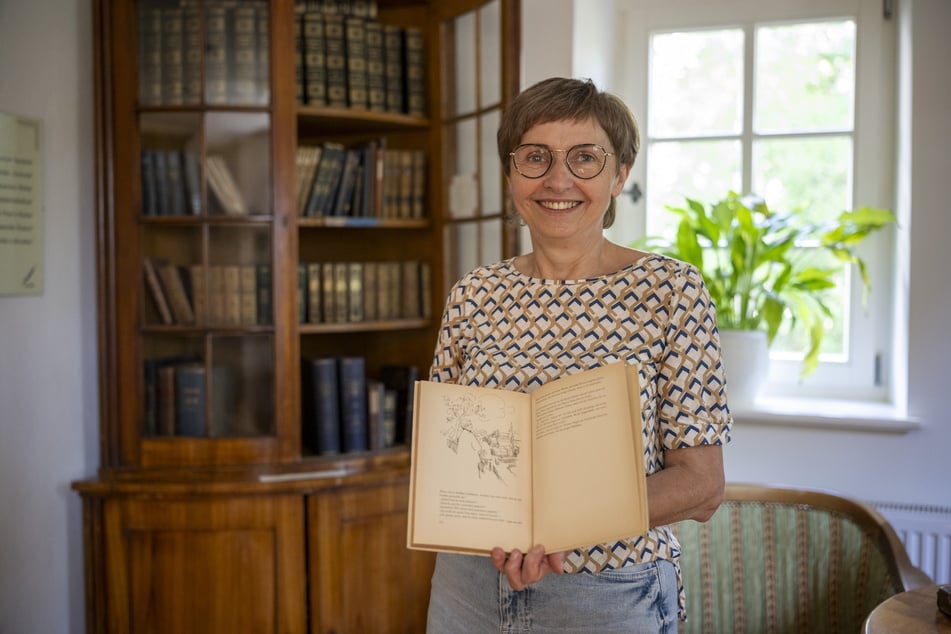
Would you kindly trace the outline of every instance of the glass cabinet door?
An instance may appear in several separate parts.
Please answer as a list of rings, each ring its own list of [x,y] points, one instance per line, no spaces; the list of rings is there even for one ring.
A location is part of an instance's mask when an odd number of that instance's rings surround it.
[[[141,361],[141,461],[165,462],[164,454],[186,455],[182,460],[205,461],[204,450],[176,451],[168,440],[271,439],[276,436],[273,252],[272,127],[270,104],[270,11],[268,2],[179,2],[144,0],[137,4],[138,44],[138,82],[136,123],[139,141],[137,238],[141,263],[139,350]]]

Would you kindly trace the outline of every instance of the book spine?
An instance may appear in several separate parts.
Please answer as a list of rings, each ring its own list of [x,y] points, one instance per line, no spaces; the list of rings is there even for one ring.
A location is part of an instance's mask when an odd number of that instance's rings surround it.
[[[186,200],[185,208],[186,212],[192,215],[200,215],[202,207],[202,200],[200,168],[198,158],[195,152],[186,150],[182,154],[182,166],[184,179]]]
[[[165,325],[170,325],[174,323],[174,319],[169,302],[164,292],[158,275],[157,264],[152,259],[147,258],[143,260],[143,270],[147,288],[161,323]]]
[[[367,380],[366,384],[367,394],[367,427],[368,449],[372,451],[383,449],[385,445],[384,429],[384,413],[385,387],[381,381],[375,380]]]
[[[184,103],[184,62],[183,58],[184,44],[183,32],[184,28],[184,16],[181,7],[167,7],[162,10],[162,105],[179,105]]]
[[[255,6],[256,40],[255,52],[256,56],[255,101],[259,104],[267,104],[270,99],[270,9],[266,6]]]
[[[174,436],[176,423],[175,392],[175,367],[167,363],[163,363],[158,366],[156,374],[157,386],[156,390],[157,408],[157,435],[162,436]]]
[[[176,323],[181,324],[194,324],[194,313],[178,267],[170,263],[162,263],[158,268],[158,274],[161,281],[162,287],[169,304]]]
[[[309,289],[308,284],[308,269],[306,263],[299,262],[297,267],[298,315],[298,323],[303,324],[307,323],[308,319],[308,310],[309,302],[308,293]]]
[[[188,275],[191,285],[191,292],[192,306],[195,317],[196,324],[201,325],[208,323],[207,306],[207,286],[204,266],[199,264],[188,266]]]
[[[226,265],[222,266],[224,286],[224,302],[225,312],[223,316],[223,324],[230,326],[236,326],[242,324],[241,305],[240,268],[238,265]]]
[[[188,5],[183,8],[183,31],[182,35],[183,47],[182,55],[183,65],[183,103],[187,105],[195,105],[200,104],[202,95],[202,53],[201,20],[198,6]]]
[[[239,284],[240,302],[240,323],[244,325],[253,325],[257,323],[257,310],[256,265],[240,265],[239,270],[240,280]]]
[[[295,96],[297,105],[306,103],[305,96],[305,63],[304,40],[304,12],[296,12],[294,20],[295,56]]]
[[[157,375],[158,367],[156,359],[147,358],[143,360],[143,423],[142,432],[143,436],[148,437],[157,435],[158,431],[158,377]]]
[[[159,214],[156,185],[155,151],[147,148],[141,150],[140,155],[141,186],[142,192],[142,216],[154,216]]]
[[[166,175],[169,201],[168,214],[176,216],[185,215],[186,211],[186,191],[185,186],[184,171],[182,163],[182,152],[175,150],[165,150],[166,164]]]
[[[360,322],[364,321],[363,289],[363,262],[349,262],[347,265],[348,276],[347,285],[347,298],[348,316],[347,320],[350,322]]]
[[[337,361],[333,358],[304,358],[301,363],[302,405],[303,437],[307,446],[317,455],[329,455],[339,453],[341,449],[340,430],[339,395]]]
[[[334,200],[327,215],[341,217],[352,216],[352,199],[356,176],[360,155],[358,150],[349,148],[344,153],[337,186],[333,196]]]
[[[381,23],[372,20],[365,22],[367,93],[368,108],[373,111],[386,111],[386,71],[383,27]]]
[[[366,390],[365,361],[363,357],[339,357],[338,362],[338,370],[340,397],[341,431],[342,448],[345,453],[363,451],[368,450],[367,422],[367,401]]]
[[[308,11],[301,16],[302,30],[303,66],[303,99],[306,104],[316,106],[324,106],[328,105],[327,80],[326,46],[324,16],[320,13],[315,11]]]
[[[343,164],[345,150],[343,145],[335,142],[327,142],[322,145],[321,150],[320,161],[315,174],[311,193],[307,204],[306,215],[310,217],[326,216]]]
[[[419,371],[415,366],[395,365],[386,365],[381,368],[380,379],[389,390],[393,390],[396,395],[396,425],[395,444],[409,444],[412,434],[412,426],[414,406],[414,396],[415,383],[419,376]]]
[[[425,215],[426,164],[427,164],[425,152],[421,150],[411,151],[411,170],[410,217],[414,219],[422,219]]]
[[[143,106],[160,105],[162,101],[162,61],[163,57],[162,44],[162,9],[149,7],[141,3],[138,16],[139,26],[139,103]]]
[[[347,94],[347,105],[352,108],[367,109],[369,104],[368,97],[368,81],[365,19],[354,17],[345,17],[344,22]]]
[[[378,302],[378,263],[374,262],[363,262],[363,316],[365,321],[375,321],[379,319]]]
[[[200,364],[182,364],[175,367],[175,392],[176,432],[178,436],[200,437],[205,435],[205,419],[206,401],[205,368]]]
[[[346,45],[345,36],[344,18],[340,15],[324,15],[325,59],[327,94],[327,105],[333,107],[346,108],[348,104]]]
[[[228,103],[228,53],[229,47],[228,8],[221,5],[205,5],[205,48],[204,55],[205,101],[210,104],[220,105]]]
[[[384,53],[386,92],[386,111],[399,114],[403,111],[404,71],[402,56],[402,33],[400,27],[393,25],[383,25]]]
[[[257,323],[261,325],[271,324],[273,321],[272,285],[271,264],[256,264],[257,319]]]
[[[325,262],[321,266],[321,272],[322,276],[321,287],[323,310],[323,318],[324,322],[331,323],[335,322],[337,313],[336,306],[334,266],[333,263]]]
[[[401,317],[410,319],[420,317],[421,313],[420,308],[420,291],[419,286],[420,282],[418,261],[408,260],[401,263],[400,283],[401,289],[400,297],[401,301]]]
[[[404,99],[404,112],[412,116],[425,117],[425,92],[424,77],[423,36],[422,29],[415,27],[404,27],[403,32],[403,57],[405,77]]]
[[[237,5],[229,9],[229,33],[231,40],[229,67],[230,80],[229,91],[230,103],[247,104],[256,102],[258,72],[257,65],[257,28],[255,7],[248,5]]]
[[[348,321],[349,311],[348,303],[349,297],[349,266],[347,262],[336,262],[327,265],[332,267],[333,271],[334,287],[334,298],[333,302],[335,323],[345,323]]]
[[[152,150],[154,172],[154,187],[156,203],[156,215],[164,216],[170,214],[170,197],[167,158],[167,153],[162,150]]]
[[[321,263],[317,262],[307,263],[307,319],[308,323],[320,323],[322,319],[321,284],[322,286],[321,269]]]

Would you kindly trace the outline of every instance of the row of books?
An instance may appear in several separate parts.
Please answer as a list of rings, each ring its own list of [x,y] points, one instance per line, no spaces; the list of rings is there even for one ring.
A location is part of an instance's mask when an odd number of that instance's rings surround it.
[[[266,3],[205,2],[172,6],[141,3],[138,16],[139,28],[139,102],[143,106],[194,105],[204,102],[210,104],[263,104],[269,101],[269,10]]]
[[[272,291],[271,268],[269,264],[239,265],[178,265],[159,258],[146,258],[143,263],[146,286],[160,323],[166,325],[242,326],[268,324],[272,322]]]
[[[419,376],[418,369],[412,366],[388,365],[381,368],[379,377],[373,378],[367,377],[365,358],[357,356],[336,357],[302,357],[301,362],[302,417],[302,434],[304,445],[315,455],[328,455],[377,450],[408,443],[411,436],[414,386]]]
[[[140,154],[142,193],[142,215],[150,216],[200,215],[202,210],[201,171],[197,155],[193,152],[177,149],[144,148]],[[248,205],[223,157],[219,155],[208,155],[205,162],[205,172],[210,193],[211,211],[228,215],[247,215],[249,211]]]
[[[307,11],[316,11],[328,14],[337,14],[347,16],[376,19],[378,12],[378,3],[374,0],[294,0],[295,12],[300,13]]]
[[[382,138],[350,147],[337,142],[326,142],[317,146],[302,145],[297,148],[296,159],[297,207],[300,217],[330,217],[392,219],[420,219],[424,217],[424,206],[426,175],[426,157],[424,151],[388,148]]]
[[[415,260],[370,262],[301,262],[298,267],[299,322],[303,324],[346,323],[425,318],[431,317],[431,278],[429,262]]]
[[[424,37],[420,27],[383,24],[375,20],[348,15],[328,13],[319,9],[305,9],[295,16],[295,78],[298,103],[314,106],[367,109],[372,111],[400,113],[418,117],[425,117],[424,52]]]

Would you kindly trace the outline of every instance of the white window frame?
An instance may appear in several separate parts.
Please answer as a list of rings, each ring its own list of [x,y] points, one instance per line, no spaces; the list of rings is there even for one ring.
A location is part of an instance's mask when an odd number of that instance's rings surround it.
[[[882,0],[779,0],[772,2],[733,0],[628,0],[618,3],[618,51],[623,61],[617,64],[613,84],[618,94],[629,104],[643,127],[648,119],[648,87],[649,37],[652,32],[722,27],[743,27],[747,41],[745,65],[752,64],[753,25],[852,17],[856,23],[856,105],[855,109],[853,206],[867,205],[895,209],[894,169],[896,117],[896,37],[894,21],[883,18]],[[895,232],[890,229],[872,236],[861,248],[872,278],[872,291],[864,307],[861,284],[852,283],[853,318],[849,326],[851,359],[848,363],[822,362],[815,373],[803,381],[799,379],[800,362],[772,360],[766,396],[799,400],[815,398],[887,403],[893,400],[893,382],[888,366],[894,349],[893,330]],[[617,222],[607,235],[625,245],[643,235],[645,223],[645,198],[636,203],[622,194]],[[650,184],[646,182],[646,143],[642,143],[642,151],[628,180],[646,191]],[[751,130],[744,129],[744,143],[750,142]],[[746,87],[746,104],[751,102],[750,86]],[[650,132],[642,128],[642,138]]]

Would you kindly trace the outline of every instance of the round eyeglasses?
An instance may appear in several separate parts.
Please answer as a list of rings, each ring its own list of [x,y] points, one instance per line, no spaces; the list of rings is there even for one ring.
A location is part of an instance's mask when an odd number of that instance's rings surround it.
[[[540,178],[549,172],[553,163],[553,152],[565,152],[565,162],[568,169],[574,176],[580,179],[590,179],[599,175],[606,165],[607,157],[613,155],[600,145],[594,144],[580,144],[567,149],[553,149],[541,144],[521,144],[510,153],[515,167],[519,174],[527,178],[534,179]]]

